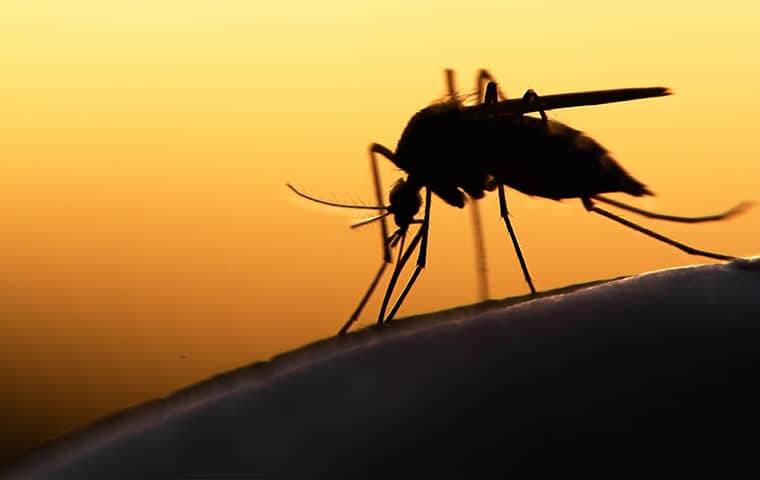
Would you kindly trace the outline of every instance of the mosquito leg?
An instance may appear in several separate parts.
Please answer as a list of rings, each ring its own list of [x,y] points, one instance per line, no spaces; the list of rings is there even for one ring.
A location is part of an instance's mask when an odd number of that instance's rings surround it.
[[[444,72],[445,74],[447,90],[447,95],[450,101],[455,102],[458,106],[460,103],[457,94],[455,78],[455,73],[453,69],[446,68]]]
[[[476,81],[476,100],[478,104],[488,102],[484,102],[484,87],[486,84],[491,82],[496,83],[495,78],[485,69],[479,69]],[[458,102],[457,92],[455,78],[453,69],[445,69],[445,73],[447,86],[447,95],[453,100]],[[502,100],[507,99],[507,96],[496,86],[499,95]]]
[[[495,79],[489,71],[485,69],[479,69],[476,81],[476,90],[478,102],[487,103],[489,102],[483,97],[484,91],[484,87],[487,83],[491,82],[495,84],[497,83]],[[506,100],[508,98],[498,86],[494,87],[497,88],[499,98],[502,100]]]
[[[524,258],[516,235],[510,221],[506,201],[504,186],[498,184],[499,192],[500,214],[503,219],[514,246],[524,277],[532,294],[536,293],[531,277]],[[494,104],[498,102],[497,91],[497,86],[493,81],[489,81],[487,86],[484,100],[486,104]],[[538,96],[530,89],[523,98],[524,103],[534,102],[538,102]],[[546,120],[545,113],[541,110],[542,119]]]
[[[383,195],[377,159],[376,155],[378,154],[383,156],[395,163],[395,155],[390,149],[380,144],[374,143],[369,146],[370,163],[376,197],[377,205],[383,205]],[[380,220],[381,230],[381,237],[383,252],[383,259],[388,264],[391,260],[391,255],[390,248],[387,241],[388,235],[388,230],[386,218],[384,217]]]
[[[500,211],[501,216],[503,219],[512,241],[525,279],[532,294],[536,293],[529,271],[519,245],[517,237],[510,222],[507,207],[505,191],[503,185],[499,184],[498,188]]]
[[[743,213],[753,205],[748,202],[743,202],[722,213],[711,215],[695,217],[687,217],[662,214],[648,211],[611,199],[598,195],[591,197],[595,200],[606,203],[625,210],[650,218],[685,223],[695,223],[724,220]]]
[[[471,221],[474,237],[475,257],[478,291],[479,299],[482,301],[487,300],[490,296],[487,272],[486,252],[482,226],[481,216],[478,201],[473,199],[470,206],[471,217]]]
[[[398,257],[390,280],[386,290],[378,316],[377,324],[382,324],[389,301],[396,283],[405,263],[404,259],[408,257],[404,249],[404,244],[406,237],[406,231],[403,231],[400,236],[400,244],[398,252]],[[411,245],[416,245],[416,241],[417,236],[416,234],[411,243]]]
[[[582,201],[586,210],[596,213],[637,231],[651,237],[675,247],[689,254],[694,255],[721,260],[733,260],[737,258],[732,256],[696,249],[655,232],[609,212],[596,206],[590,198],[583,198]]]
[[[351,316],[342,327],[339,331],[337,335],[344,335],[355,321],[357,320],[370,297],[376,288],[382,275],[387,267],[389,263],[384,261],[377,272],[369,287]]]
[[[490,297],[487,272],[485,242],[483,237],[481,216],[478,202],[474,200],[470,203],[471,221],[473,230],[476,270],[479,297],[481,301],[486,300]],[[486,88],[485,99],[485,104],[494,104],[498,102],[497,91],[497,86],[495,82],[489,81]],[[486,70],[481,70],[481,78],[486,74],[490,79],[490,75]],[[477,98],[481,98],[481,94],[479,90]],[[482,88],[479,82],[478,89]]]
[[[419,275],[426,265],[430,219],[431,197],[431,190],[426,187],[425,210],[422,226],[415,239],[417,239],[421,236],[422,239],[415,269],[389,314],[384,323],[391,321],[394,317]],[[410,243],[409,254],[412,250],[412,246]]]
[[[382,258],[383,262],[357,307],[349,318],[339,331],[337,335],[342,335],[346,333],[353,323],[357,320],[366,304],[377,286],[381,277],[391,260],[391,251],[390,242],[395,236],[388,237],[388,230],[386,218],[384,217],[379,220],[381,227],[381,238]],[[388,148],[376,143],[369,146],[370,165],[376,197],[377,205],[383,205],[383,195],[380,178],[377,159],[376,155],[381,155],[393,161],[395,154]]]
[[[387,288],[378,317],[378,324],[384,323],[385,311],[386,313],[390,298],[403,268],[406,264],[419,243],[425,229],[425,225],[423,222],[423,225],[415,235],[405,251],[403,243],[405,234],[402,234],[401,243],[399,250],[397,262]]]
[[[528,105],[535,105],[545,125],[548,121],[548,118],[543,108],[540,98],[534,90],[530,89],[525,92],[523,96],[523,102]]]
[[[349,319],[338,332],[338,335],[344,335],[355,321],[357,320],[369,299],[376,288],[382,275],[389,264],[388,262],[383,261],[379,269],[361,300]],[[396,242],[402,237],[398,230],[389,237],[385,242],[392,247],[395,246]]]
[[[476,271],[478,286],[479,297],[482,301],[488,299],[490,295],[488,286],[487,275],[485,247],[483,239],[482,226],[479,204],[474,198],[469,207],[471,215],[471,223],[473,230]],[[445,70],[448,95],[451,99],[459,104],[456,88],[454,72],[451,68]],[[491,74],[481,68],[476,85],[478,103],[483,99],[482,89],[483,83],[488,80],[492,80]],[[496,85],[493,81],[489,81],[488,90],[493,98],[489,103],[495,103],[499,100],[496,97]]]
[[[497,96],[498,89],[497,84],[493,82],[489,82],[486,88],[484,100],[484,104],[488,105],[492,105],[498,103],[498,94]]]

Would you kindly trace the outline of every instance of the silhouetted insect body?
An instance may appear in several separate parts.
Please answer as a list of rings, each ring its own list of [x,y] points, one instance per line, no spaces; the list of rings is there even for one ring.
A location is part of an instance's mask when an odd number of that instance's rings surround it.
[[[614,160],[606,149],[585,134],[559,122],[522,115],[489,115],[486,104],[475,114],[453,104],[439,104],[422,110],[413,117],[402,134],[392,161],[407,173],[415,183],[427,186],[436,194],[452,206],[463,207],[465,202],[464,192],[475,198],[482,198],[485,190],[492,190],[495,184],[503,184],[527,194],[554,199],[585,197],[608,192],[622,192],[637,196],[652,194],[643,184],[632,177]]]
[[[498,190],[500,213],[514,246],[525,279],[532,294],[535,289],[507,210],[505,185],[527,194],[557,200],[578,197],[588,211],[596,213],[691,254],[726,260],[735,257],[695,249],[638,225],[596,206],[594,200],[651,218],[691,223],[725,219],[744,210],[746,204],[741,204],[721,214],[701,217],[682,217],[653,213],[601,196],[602,193],[619,192],[635,196],[652,195],[645,185],[628,174],[599,143],[583,133],[564,124],[547,119],[545,110],[669,95],[669,90],[658,87],[583,92],[540,97],[531,89],[519,100],[499,100],[497,86],[488,72],[480,70],[476,96],[484,103],[472,106],[463,105],[453,89],[453,74],[448,70],[449,94],[446,100],[422,109],[413,116],[402,133],[395,152],[379,144],[372,144],[369,148],[377,205],[370,207],[337,204],[306,195],[289,185],[295,193],[314,201],[340,207],[377,209],[382,213],[358,224],[380,221],[383,262],[358,306],[339,333],[345,333],[361,312],[388,264],[392,262],[391,251],[398,245],[396,263],[379,312],[378,323],[385,323],[392,319],[426,264],[430,219],[430,208],[433,192],[451,206],[463,208],[467,195],[478,200],[488,191]],[[377,165],[377,154],[387,158],[407,174],[406,179],[399,179],[390,192],[389,205],[385,205]],[[386,316],[389,302],[402,269],[419,246],[416,268]],[[421,226],[406,246],[407,230],[415,223]],[[393,216],[397,229],[389,236],[386,216]],[[423,219],[414,218],[424,204]],[[540,118],[523,115],[535,111],[540,112]],[[479,231],[478,217],[474,215],[476,235]],[[483,96],[483,85],[486,81],[487,87]]]

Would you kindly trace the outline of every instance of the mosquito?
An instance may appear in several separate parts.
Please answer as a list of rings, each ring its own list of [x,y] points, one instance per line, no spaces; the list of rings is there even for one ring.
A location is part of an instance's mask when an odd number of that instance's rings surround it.
[[[395,265],[382,302],[377,322],[382,325],[392,320],[426,265],[429,236],[432,193],[453,207],[463,208],[467,197],[476,200],[483,198],[486,192],[498,191],[500,214],[511,240],[524,278],[532,295],[536,291],[515,231],[510,222],[505,190],[507,186],[528,195],[557,200],[579,198],[587,211],[595,213],[690,254],[720,260],[732,260],[736,257],[694,248],[653,231],[599,207],[594,202],[601,202],[645,217],[676,222],[693,223],[723,220],[745,211],[750,204],[742,203],[720,214],[697,217],[686,217],[654,213],[605,197],[601,193],[621,192],[637,197],[655,194],[642,183],[625,171],[599,143],[583,133],[548,117],[546,110],[608,103],[671,95],[671,90],[661,87],[615,89],[541,96],[529,89],[520,99],[507,100],[488,71],[479,70],[476,89],[477,105],[465,106],[455,92],[452,72],[447,70],[448,95],[444,99],[418,111],[407,124],[394,151],[378,143],[370,144],[369,151],[376,201],[374,206],[354,205],[327,201],[303,193],[291,185],[286,185],[301,197],[330,206],[368,209],[381,213],[353,225],[352,228],[379,221],[381,229],[382,263],[357,307],[338,333],[344,335],[358,318],[388,265],[392,263],[392,250],[398,246]],[[378,156],[385,157],[408,175],[395,181],[385,205],[378,167]],[[416,250],[417,256],[415,268],[389,312],[388,308],[401,272]],[[397,229],[388,235],[387,216],[392,216]],[[406,246],[407,235],[413,224],[419,228]],[[422,218],[415,218],[424,205]],[[538,118],[526,114],[538,111]]]

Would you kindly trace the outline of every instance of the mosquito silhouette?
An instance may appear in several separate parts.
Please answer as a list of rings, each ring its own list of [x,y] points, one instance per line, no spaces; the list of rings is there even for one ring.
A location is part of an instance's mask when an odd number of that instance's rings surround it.
[[[330,206],[373,210],[383,212],[354,224],[352,228],[379,221],[381,229],[382,263],[355,310],[339,331],[343,335],[358,318],[388,265],[392,263],[392,250],[398,246],[396,261],[378,316],[379,325],[391,321],[426,265],[430,225],[430,210],[433,193],[451,206],[464,208],[466,196],[476,200],[483,198],[486,192],[498,190],[500,214],[514,247],[522,272],[532,295],[536,291],[516,234],[510,221],[504,186],[508,186],[526,194],[556,200],[579,198],[585,209],[691,254],[721,260],[731,260],[737,257],[697,249],[655,232],[599,207],[593,202],[598,201],[645,217],[676,222],[693,223],[722,220],[743,212],[749,204],[742,203],[720,214],[697,217],[684,217],[651,212],[599,195],[603,193],[619,192],[638,197],[653,194],[645,185],[628,174],[599,143],[581,132],[547,117],[545,110],[624,101],[670,95],[670,89],[660,87],[615,89],[541,96],[529,89],[521,99],[507,100],[488,71],[479,70],[476,87],[477,105],[465,106],[455,91],[452,70],[447,70],[448,95],[443,99],[417,112],[404,129],[395,152],[375,142],[368,148],[377,204],[372,206],[354,205],[327,201],[304,193],[287,183],[290,189],[303,198]],[[384,201],[378,166],[378,155],[386,158],[406,173],[408,177],[398,179],[390,191],[387,206]],[[416,267],[388,313],[388,306],[402,270],[418,247]],[[386,219],[391,215],[397,228],[389,235]],[[407,233],[412,225],[420,226],[406,246]],[[479,230],[479,215],[475,210],[473,220],[477,238]],[[423,206],[422,190],[424,190],[424,211],[421,219],[415,217]],[[538,111],[540,118],[524,115]]]

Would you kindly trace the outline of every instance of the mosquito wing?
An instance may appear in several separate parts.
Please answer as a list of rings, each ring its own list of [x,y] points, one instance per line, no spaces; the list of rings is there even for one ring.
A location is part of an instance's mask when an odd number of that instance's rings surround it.
[[[528,105],[521,99],[515,99],[505,100],[493,105],[482,105],[463,107],[464,112],[479,115],[484,113],[500,115],[518,115],[538,111],[539,107],[545,110],[594,105],[634,100],[647,98],[667,96],[673,94],[670,89],[663,87],[649,87],[645,88],[628,88],[569,93],[540,96],[540,102],[532,102]]]

